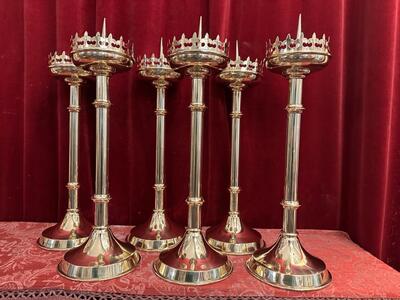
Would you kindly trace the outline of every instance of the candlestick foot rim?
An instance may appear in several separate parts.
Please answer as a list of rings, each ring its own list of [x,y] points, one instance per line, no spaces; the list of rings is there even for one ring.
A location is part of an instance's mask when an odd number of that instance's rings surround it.
[[[38,245],[42,248],[47,250],[62,251],[68,250],[76,247],[80,245],[85,242],[90,234],[92,227],[80,213],[78,210],[68,210],[65,215],[62,221],[44,230],[41,235],[37,241]]]
[[[226,224],[225,222],[218,225],[209,228],[205,233],[206,239],[209,245],[216,250],[225,254],[232,255],[247,255],[251,254],[258,249],[264,246],[264,242],[260,233],[252,228],[248,227],[243,223],[241,223],[241,228],[240,232],[234,234],[227,231],[226,228]]]
[[[176,246],[181,241],[185,231],[185,229],[169,219],[163,211],[158,211],[156,210],[148,221],[142,224],[136,226],[131,229],[130,233],[127,237],[127,241],[140,250],[152,252],[168,250]]]
[[[304,250],[296,234],[291,235],[281,235],[277,242],[272,247],[257,250],[246,263],[247,271],[256,278],[272,286],[282,289],[300,291],[307,291],[318,290],[326,287],[331,283],[332,277],[324,262],[318,258],[313,256]]]
[[[157,276],[169,282],[184,285],[204,285],[214,283],[222,280],[226,278],[232,273],[233,265],[226,256],[214,250],[205,242],[204,238],[199,230],[187,230],[185,235],[180,244],[170,250],[162,252],[157,260],[153,264],[153,268]]]
[[[109,227],[94,227],[89,239],[85,243],[78,247],[69,251],[65,254],[63,259],[58,266],[58,271],[62,276],[72,280],[83,281],[98,281],[112,279],[125,275],[134,269],[139,263],[141,259],[140,255],[133,245],[125,242],[122,242],[115,238]]]

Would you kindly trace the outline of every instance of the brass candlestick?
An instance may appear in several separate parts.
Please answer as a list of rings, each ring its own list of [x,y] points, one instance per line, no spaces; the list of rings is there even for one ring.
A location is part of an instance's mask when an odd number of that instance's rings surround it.
[[[72,50],[73,60],[96,75],[96,98],[93,103],[96,108],[96,158],[95,193],[92,199],[95,204],[95,222],[90,236],[86,242],[80,246],[67,252],[58,267],[59,272],[65,277],[76,280],[89,281],[111,279],[125,274],[132,270],[140,261],[140,256],[132,244],[116,240],[108,224],[108,203],[111,199],[108,186],[108,158],[109,136],[109,108],[111,104],[109,97],[109,78],[112,73],[129,69],[133,63],[132,57],[122,37],[118,40],[114,39],[111,34],[106,37],[106,27],[104,19],[102,33],[98,33],[92,37],[85,32],[81,38],[76,34],[72,41]]]
[[[170,80],[176,80],[180,75],[171,68],[169,63],[163,52],[163,44],[161,38],[160,49],[160,55],[157,59],[153,53],[148,59],[145,55],[141,60],[139,66],[139,71],[140,75],[152,81],[157,91],[156,112],[156,147],[155,180],[154,188],[155,190],[155,207],[151,219],[146,223],[133,227],[127,239],[130,242],[141,250],[152,251],[159,251],[169,249],[175,246],[181,240],[185,230],[181,227],[170,220],[166,215],[164,211],[164,192],[165,188],[164,179],[164,159],[165,125],[165,117],[167,112],[165,108],[165,93]]]
[[[63,220],[55,225],[44,230],[41,236],[38,240],[38,244],[45,249],[54,250],[65,250],[76,247],[85,242],[91,231],[91,226],[80,213],[78,207],[78,190],[79,186],[78,179],[78,164],[79,118],[79,89],[82,82],[82,77],[88,76],[90,73],[80,68],[75,66],[70,57],[64,52],[59,54],[55,53],[49,57],[49,68],[52,73],[57,76],[62,76],[70,87],[70,101],[68,109],[69,113],[69,169],[68,182],[66,186],[68,190],[68,207]]]
[[[239,54],[238,43],[236,40],[236,59],[230,61],[226,67],[219,76],[222,80],[227,81],[233,92],[232,107],[232,111],[231,115],[232,119],[231,148],[231,164],[230,185],[229,189],[230,195],[230,208],[227,220],[220,224],[209,228],[206,232],[206,239],[209,244],[217,250],[227,254],[238,255],[244,255],[252,253],[263,245],[261,234],[257,231],[245,225],[240,218],[238,201],[240,189],[239,184],[239,153],[240,133],[241,103],[241,97],[242,89],[249,83],[257,79],[260,75],[260,67],[257,60],[251,61],[249,57],[245,60],[241,60]]]
[[[325,34],[320,40],[314,33],[311,38],[305,38],[301,30],[301,16],[300,14],[297,32],[297,36],[294,40],[288,35],[286,39],[282,41],[277,37],[273,44],[269,43],[267,50],[267,67],[273,70],[281,72],[289,79],[289,103],[286,109],[288,113],[285,192],[282,204],[284,210],[282,231],[278,240],[272,247],[257,250],[247,262],[247,268],[253,276],[274,286],[285,289],[306,291],[324,288],[330,283],[332,278],[323,261],[311,255],[302,248],[296,229],[296,211],[299,206],[297,194],[300,130],[300,121],[303,108],[301,101],[302,95],[302,79],[315,68],[321,67],[327,63],[330,53],[328,44],[330,40],[325,38]]]
[[[201,155],[202,145],[203,115],[205,108],[203,97],[203,86],[205,77],[210,73],[209,68],[219,66],[226,62],[226,41],[222,42],[219,37],[211,39],[207,33],[203,38],[200,19],[199,32],[188,39],[183,35],[178,41],[174,36],[169,52],[169,58],[173,64],[187,68],[187,73],[192,79],[192,97],[190,106],[191,114],[191,150],[190,173],[188,205],[188,226],[182,241],[173,249],[162,252],[153,265],[156,274],[167,281],[180,284],[199,285],[212,283],[226,278],[232,272],[232,265],[228,258],[212,249],[206,242],[201,231],[201,207],[204,201],[201,195]]]

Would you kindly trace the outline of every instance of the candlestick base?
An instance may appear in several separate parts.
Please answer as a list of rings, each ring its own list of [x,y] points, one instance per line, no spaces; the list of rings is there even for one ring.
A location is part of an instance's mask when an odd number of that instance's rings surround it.
[[[325,264],[322,260],[311,255],[303,249],[297,234],[281,234],[277,242],[272,247],[257,250],[246,263],[247,268],[251,275],[262,281],[275,287],[289,290],[308,291],[322,289],[331,283],[332,277]]]
[[[37,241],[40,247],[49,250],[66,250],[77,247],[86,241],[90,233],[92,228],[91,224],[87,222],[77,209],[68,209],[63,219],[63,220],[55,225],[48,228],[43,231],[41,236]]]
[[[216,250],[231,255],[246,255],[251,254],[259,248],[264,246],[264,242],[260,233],[244,224],[240,219],[238,215],[236,216],[229,215],[227,221],[209,228],[205,234],[208,244]]]
[[[184,228],[171,221],[162,210],[155,210],[151,218],[146,223],[138,225],[132,228],[126,240],[139,249],[145,251],[163,251],[175,247],[182,239],[185,232]]]
[[[232,264],[225,255],[219,253],[212,249],[205,241],[200,229],[188,229],[181,243],[172,249],[162,252],[157,260],[154,262],[153,267],[156,274],[163,279],[173,283],[185,285],[201,285],[210,284],[224,279],[231,274],[233,268]]]
[[[88,240],[80,246],[67,252],[64,256],[63,260],[58,264],[58,270],[61,275],[69,279],[83,281],[94,281],[112,279],[123,275],[131,271],[140,261],[140,256],[133,245],[117,240],[114,236],[109,227],[93,227],[93,230]]]

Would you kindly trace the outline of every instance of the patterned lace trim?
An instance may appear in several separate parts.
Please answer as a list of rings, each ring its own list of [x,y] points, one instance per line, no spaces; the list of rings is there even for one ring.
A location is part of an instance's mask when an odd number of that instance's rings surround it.
[[[307,298],[299,297],[291,297],[257,296],[182,296],[154,295],[156,296],[146,295],[137,295],[114,293],[88,292],[72,291],[54,289],[54,290],[45,289],[41,290],[10,290],[0,291],[0,299],[62,299],[97,300],[121,300],[125,299],[144,300],[262,300],[330,300],[341,300],[345,299],[352,300],[386,300],[397,299],[395,298],[347,298],[325,297],[305,297]]]

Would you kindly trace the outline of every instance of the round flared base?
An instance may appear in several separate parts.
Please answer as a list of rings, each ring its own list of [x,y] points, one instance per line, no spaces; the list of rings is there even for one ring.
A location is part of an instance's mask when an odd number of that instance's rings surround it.
[[[147,251],[162,251],[173,248],[181,241],[183,236],[185,232],[184,228],[177,225],[164,215],[164,213],[154,212],[152,217],[150,220],[143,224],[133,227],[126,240],[132,244],[140,250]],[[158,230],[153,228],[160,228]]]
[[[309,291],[321,289],[329,285],[332,279],[330,272],[328,271],[324,262],[318,258],[314,257],[304,250],[296,234],[281,234],[280,238],[271,248],[267,249],[266,248],[257,250],[250,259],[245,263],[248,270],[254,277],[275,287],[289,290],[304,291]]]
[[[69,279],[81,281],[95,281],[112,279],[126,274],[133,270],[136,265],[140,262],[140,256],[133,245],[116,239],[108,227],[94,227],[90,236],[86,242],[80,246],[67,252],[64,256],[63,260],[58,264],[58,270],[61,275]]]
[[[92,227],[80,214],[78,210],[68,210],[65,215],[62,221],[53,226],[48,228],[43,231],[41,236],[37,241],[40,247],[49,250],[58,250],[62,251],[77,247],[86,241],[91,231]]]
[[[191,230],[187,230],[182,242],[172,249],[162,252],[157,260],[154,262],[153,267],[156,274],[163,279],[170,282],[183,285],[202,285],[214,283],[222,280],[226,278],[231,274],[233,267],[231,263],[226,256],[217,252],[208,246],[199,230]]]
[[[242,223],[241,222],[241,227],[240,232],[236,233],[237,234],[229,233],[226,229],[226,224],[225,222],[218,225],[211,227],[207,230],[205,235],[207,241],[209,245],[218,251],[231,255],[247,255],[251,254],[259,248],[264,246],[264,242],[260,233]]]

